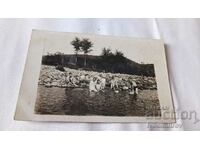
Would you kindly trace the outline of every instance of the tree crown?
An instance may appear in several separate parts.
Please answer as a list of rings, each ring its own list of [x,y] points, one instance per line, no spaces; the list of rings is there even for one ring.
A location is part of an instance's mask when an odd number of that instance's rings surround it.
[[[89,48],[93,47],[93,44],[89,39],[85,38],[83,39],[82,39],[81,43],[81,47],[82,51],[86,54],[92,51],[93,50]]]
[[[76,38],[72,41],[71,40],[71,44],[74,48],[75,53],[78,53],[81,49],[81,41],[78,37],[74,37]]]

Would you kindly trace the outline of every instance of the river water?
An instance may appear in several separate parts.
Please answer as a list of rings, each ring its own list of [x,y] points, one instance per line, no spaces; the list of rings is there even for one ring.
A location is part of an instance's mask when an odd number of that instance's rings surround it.
[[[116,116],[156,116],[160,115],[159,102],[157,94],[157,90],[145,90],[139,91],[137,98],[135,95],[131,95],[126,91],[121,91],[117,93],[107,88],[104,92],[90,93],[87,88],[68,88],[50,87],[50,88],[43,86],[39,85],[38,87],[37,100],[35,106],[35,113],[40,114],[68,115],[93,115]]]

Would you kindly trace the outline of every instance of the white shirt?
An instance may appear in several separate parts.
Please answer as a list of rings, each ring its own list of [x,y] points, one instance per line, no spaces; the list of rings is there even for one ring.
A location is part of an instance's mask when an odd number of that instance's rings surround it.
[[[97,91],[101,90],[101,84],[96,84],[95,88],[96,88]]]
[[[97,91],[95,86],[96,84],[97,83],[91,80],[89,84],[89,90],[91,91],[95,91],[96,92]]]
[[[105,87],[106,81],[106,79],[104,78],[102,78],[101,81],[102,86]]]

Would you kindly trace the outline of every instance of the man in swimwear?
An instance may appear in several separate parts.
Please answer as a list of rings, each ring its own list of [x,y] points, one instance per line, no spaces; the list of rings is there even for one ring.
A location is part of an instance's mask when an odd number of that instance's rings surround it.
[[[129,92],[137,95],[138,93],[138,88],[137,84],[134,79],[130,78],[129,77],[129,81],[130,87],[128,88],[132,91]]]
[[[116,77],[113,76],[110,82],[111,84],[111,89],[113,89],[116,93],[120,92],[116,89],[118,89],[118,82],[116,78]]]
[[[90,80],[89,87],[89,91],[92,92],[97,92],[96,85],[96,81],[97,83],[96,78],[97,77],[92,77],[94,78]]]

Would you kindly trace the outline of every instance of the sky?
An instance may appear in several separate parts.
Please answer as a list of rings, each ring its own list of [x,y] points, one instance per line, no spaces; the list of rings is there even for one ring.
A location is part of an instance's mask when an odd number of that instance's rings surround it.
[[[43,54],[59,52],[67,54],[74,54],[74,49],[72,45],[70,44],[72,40],[76,37],[78,37],[81,39],[85,38],[89,38],[93,43],[93,48],[92,46],[93,51],[88,55],[100,55],[104,47],[109,48],[115,53],[116,49],[123,52],[126,57],[136,62],[141,63],[141,62],[146,64],[150,63],[154,63],[155,59],[154,58],[154,53],[159,47],[157,46],[158,44],[157,40],[142,39],[132,38],[119,37],[103,36],[88,35],[78,34],[68,33],[62,34],[51,34],[47,36],[45,36],[44,41],[44,52]]]

